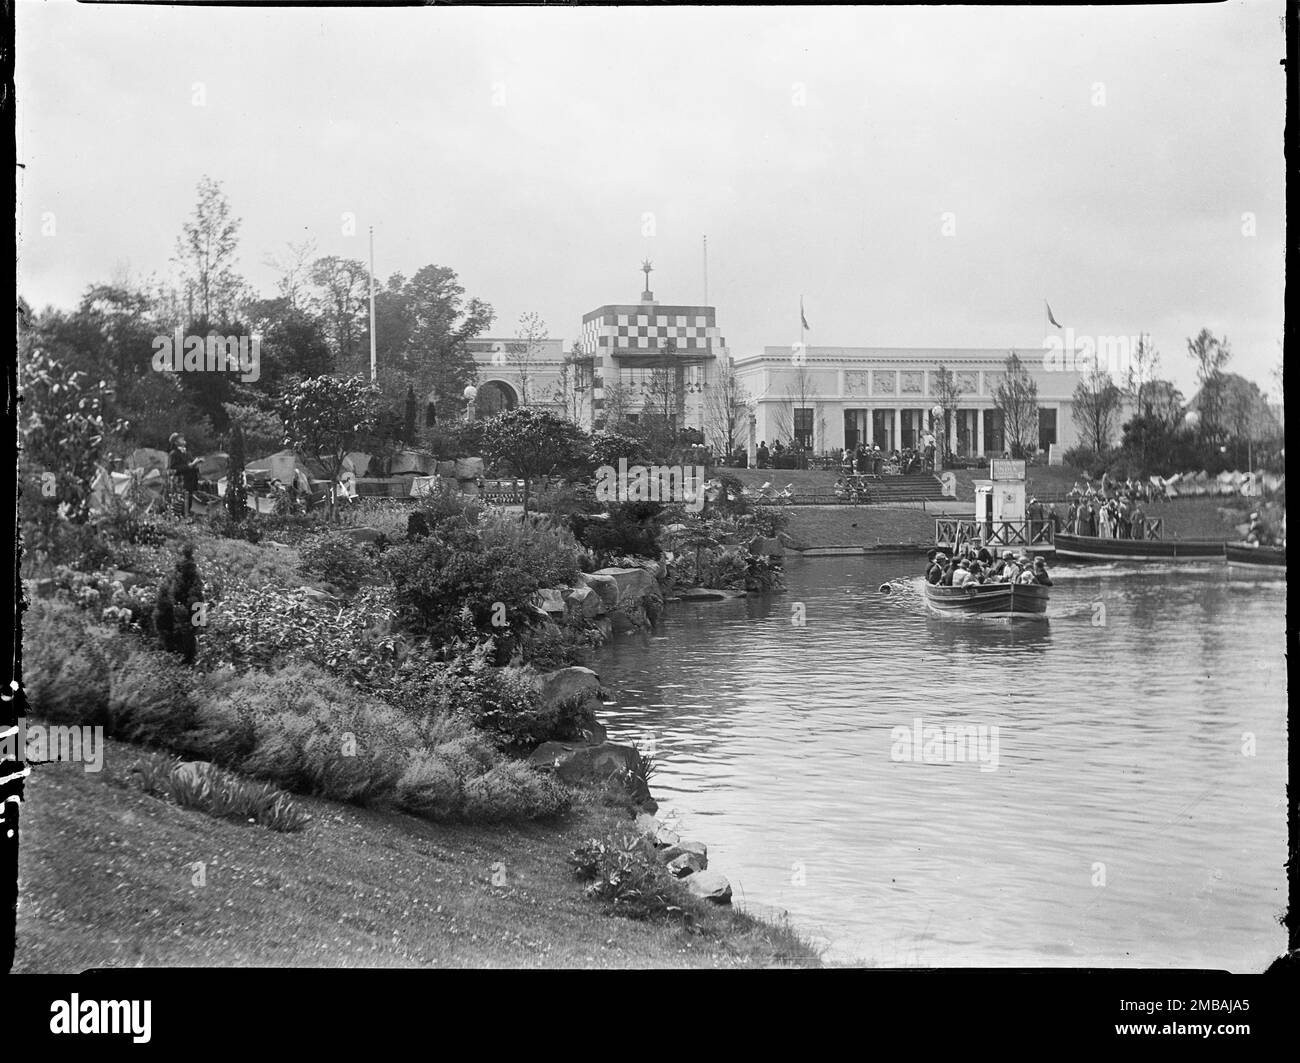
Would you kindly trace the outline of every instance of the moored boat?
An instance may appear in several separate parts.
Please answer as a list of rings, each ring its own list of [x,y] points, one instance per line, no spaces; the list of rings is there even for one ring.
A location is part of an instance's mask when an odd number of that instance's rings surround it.
[[[1257,572],[1274,573],[1284,577],[1286,569],[1286,546],[1267,546],[1244,543],[1225,543],[1227,563],[1230,569]]]
[[[1202,562],[1220,560],[1225,556],[1226,542],[1218,540],[1132,539],[1086,536],[1057,533],[1054,539],[1057,560],[1162,562],[1181,561]]]
[[[1045,615],[1049,598],[1049,587],[1040,584],[1014,583],[969,583],[960,587],[927,584],[923,585],[925,598],[930,608],[940,614],[996,618],[1041,617]]]

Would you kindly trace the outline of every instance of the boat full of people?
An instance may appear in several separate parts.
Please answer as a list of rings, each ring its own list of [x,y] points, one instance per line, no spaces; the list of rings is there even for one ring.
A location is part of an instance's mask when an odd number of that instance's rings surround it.
[[[986,547],[970,544],[958,555],[951,556],[937,548],[929,552],[923,592],[928,606],[938,614],[995,618],[1041,617],[1045,615],[1052,583],[1043,557],[1031,557],[1027,552],[1004,551],[1000,557]]]

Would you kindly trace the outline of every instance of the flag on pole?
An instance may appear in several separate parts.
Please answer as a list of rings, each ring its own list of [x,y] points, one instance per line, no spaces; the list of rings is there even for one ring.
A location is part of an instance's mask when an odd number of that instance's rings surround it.
[[[800,302],[800,306],[801,324],[803,329],[807,330],[811,329],[807,322],[805,313],[804,312],[803,298],[801,295]]]
[[[1049,320],[1054,327],[1061,328],[1060,324],[1056,320],[1053,315],[1049,304],[1045,299],[1045,305],[1047,309],[1047,315]]]

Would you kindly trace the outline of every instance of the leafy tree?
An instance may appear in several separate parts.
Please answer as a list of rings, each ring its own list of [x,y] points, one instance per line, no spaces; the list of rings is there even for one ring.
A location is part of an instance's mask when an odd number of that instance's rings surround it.
[[[531,481],[535,478],[550,475],[559,470],[582,465],[588,447],[586,434],[576,425],[549,412],[535,408],[519,407],[482,422],[481,436],[484,453],[492,463],[504,466],[524,481],[523,507],[526,515],[529,506]]]
[[[234,217],[229,202],[218,183],[205,175],[198,184],[198,198],[192,217],[182,226],[182,234],[177,240],[175,261],[180,265],[191,300],[198,298],[189,317],[197,316],[205,321],[233,318],[238,303],[243,299],[246,286],[234,269],[241,219]]]
[[[1037,385],[1024,366],[1015,351],[1011,351],[1004,364],[1004,372],[995,390],[994,401],[996,408],[1001,411],[1012,458],[1023,458],[1034,451],[1038,429]]]
[[[1084,445],[1099,455],[1109,449],[1116,416],[1120,411],[1121,392],[1109,375],[1102,369],[1095,368],[1077,383],[1072,398],[1072,417],[1080,432]]]
[[[259,379],[253,386],[265,395],[275,394],[292,377],[308,377],[328,374],[334,370],[334,357],[322,328],[320,319],[305,309],[294,306],[287,296],[250,303],[248,316],[253,332],[260,337],[261,372]]]
[[[368,308],[369,274],[365,265],[358,260],[326,255],[312,263],[308,274],[312,289],[310,304],[318,318],[322,329],[332,342],[337,365],[346,372],[359,372],[363,360],[368,367],[368,327],[364,320]],[[367,337],[364,347],[358,342]],[[358,349],[364,352],[364,359],[358,353]]]
[[[347,454],[374,429],[378,412],[379,392],[377,387],[359,377],[339,379],[327,375],[308,379],[284,394],[280,411],[286,430],[285,443],[315,458],[330,475],[329,508],[330,518],[334,517],[336,490]]]
[[[84,523],[89,517],[91,484],[103,455],[105,440],[109,433],[126,431],[126,422],[105,420],[104,407],[112,395],[108,385],[62,365],[44,349],[29,349],[20,361],[20,386],[22,394],[21,445],[29,475],[36,475],[40,483],[32,485],[38,496],[55,504],[73,522]]]
[[[1217,438],[1224,428],[1223,414],[1224,369],[1232,354],[1227,338],[1218,340],[1208,328],[1203,328],[1196,337],[1187,341],[1189,355],[1195,363],[1200,392],[1195,401],[1200,414],[1202,434],[1207,438]]]
[[[434,393],[436,414],[440,422],[458,419],[464,412],[463,388],[477,380],[477,369],[467,343],[483,333],[495,319],[492,306],[476,298],[467,299],[453,269],[429,264],[409,278],[395,273],[376,295],[376,355],[378,374],[386,404],[401,411],[408,387],[413,388],[422,411],[429,395]],[[368,330],[363,335],[368,345]]]

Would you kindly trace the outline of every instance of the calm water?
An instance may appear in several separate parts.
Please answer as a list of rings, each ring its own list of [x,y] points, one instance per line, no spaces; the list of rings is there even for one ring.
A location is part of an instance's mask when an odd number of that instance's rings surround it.
[[[892,598],[878,595],[877,586],[916,567],[911,558],[790,560],[787,592],[762,599],[674,605],[654,637],[619,637],[594,664],[616,700],[606,708],[611,738],[652,745],[660,768],[651,781],[664,817],[677,817],[681,834],[708,843],[711,866],[725,874],[743,903],[788,912],[796,925],[829,944],[828,958],[894,965],[1027,965],[1207,966],[1259,971],[1286,946],[1278,917],[1285,905],[1285,583],[1230,578],[1223,569],[1058,568],[1047,622],[962,621],[929,616],[915,586]],[[929,725],[997,726],[997,770],[976,763],[891,760],[892,730]],[[794,603],[803,603],[807,626],[791,625]]]

